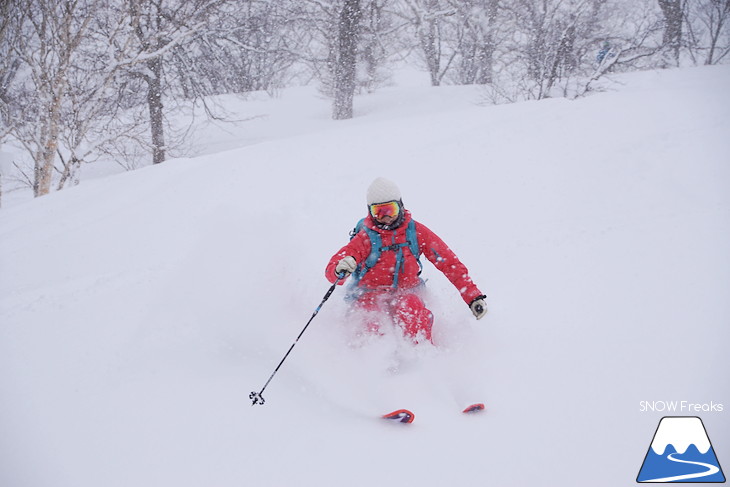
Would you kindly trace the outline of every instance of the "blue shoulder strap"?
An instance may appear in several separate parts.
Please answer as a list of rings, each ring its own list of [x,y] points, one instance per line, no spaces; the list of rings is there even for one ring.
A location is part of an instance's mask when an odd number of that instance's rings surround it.
[[[379,233],[371,229],[364,225],[365,220],[363,217],[357,224],[351,233],[351,239],[355,237],[360,231],[364,230],[368,236],[371,244],[371,250],[369,255],[364,262],[358,263],[356,270],[352,275],[354,283],[358,283],[365,274],[367,272],[376,264],[380,257],[382,246],[382,239]]]
[[[411,219],[407,228],[406,234],[408,243],[409,242],[412,255],[416,258],[419,266],[419,270],[418,275],[420,275],[423,269],[423,266],[420,260],[420,251],[417,232],[415,221]]]
[[[417,232],[415,222],[413,219],[411,219],[406,230],[406,237],[409,244],[412,255],[417,259],[421,268],[420,259],[420,253]]]

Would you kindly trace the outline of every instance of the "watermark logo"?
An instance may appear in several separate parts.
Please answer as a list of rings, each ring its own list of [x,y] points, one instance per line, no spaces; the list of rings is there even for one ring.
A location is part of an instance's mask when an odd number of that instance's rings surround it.
[[[724,408],[723,404],[714,402],[706,403],[695,403],[684,400],[679,401],[675,400],[669,401],[639,401],[639,412],[661,412],[687,414],[693,414],[712,412],[723,412]]]
[[[670,482],[705,483],[722,483],[726,480],[715,453],[703,423],[699,417],[690,416],[676,417],[668,416],[661,419],[657,428],[637,478],[638,483],[666,483]]]

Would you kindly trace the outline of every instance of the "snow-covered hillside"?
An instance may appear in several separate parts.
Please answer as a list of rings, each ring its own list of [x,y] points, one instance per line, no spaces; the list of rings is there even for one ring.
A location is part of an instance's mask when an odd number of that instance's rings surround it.
[[[328,121],[329,103],[304,89],[284,93],[281,99],[240,104],[241,117],[257,117],[233,128],[207,127],[200,137],[204,155],[113,176],[89,178],[76,188],[0,209],[0,485],[5,487],[314,486],[498,485],[503,486],[632,486],[660,418],[665,415],[701,415],[721,465],[730,465],[730,131],[730,66],[641,73],[623,77],[619,89],[575,101],[556,99],[505,106],[479,106],[479,90],[471,87],[391,88],[356,99],[357,118],[343,122]],[[490,313],[478,323],[445,278],[425,263],[438,347],[408,347],[393,336],[356,344],[344,316],[343,290],[337,288],[265,392],[266,405],[251,407],[248,393],[261,387],[328,290],[322,269],[365,211],[365,189],[377,175],[397,181],[409,209],[453,247],[488,298]],[[641,412],[641,400],[724,404],[724,411]],[[383,424],[377,415],[401,407],[413,408],[418,419],[411,425]],[[486,402],[488,412],[466,417],[460,407],[476,400]]]

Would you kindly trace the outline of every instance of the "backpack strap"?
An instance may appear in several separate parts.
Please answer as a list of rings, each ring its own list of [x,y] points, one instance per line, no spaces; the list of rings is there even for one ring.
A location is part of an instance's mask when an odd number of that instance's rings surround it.
[[[371,229],[364,225],[364,218],[359,221],[350,234],[352,240],[359,232],[364,230],[368,236],[371,244],[371,250],[369,255],[364,262],[358,263],[356,270],[352,275],[353,283],[357,284],[368,271],[376,264],[380,257],[382,245],[382,239],[379,233]]]
[[[394,277],[393,288],[397,288],[399,275],[403,268],[405,261],[403,250],[403,247],[409,247],[411,254],[415,257],[419,267],[418,275],[421,274],[423,267],[421,262],[415,221],[411,218],[406,229],[406,242],[401,244],[397,244],[390,246],[389,250],[396,250],[396,263]]]
[[[416,225],[415,221],[411,218],[407,227],[406,232],[406,237],[409,244],[412,255],[416,258],[419,266],[419,270],[418,275],[420,275],[423,269],[423,266],[420,260],[420,251],[417,232]]]
[[[352,275],[354,285],[357,285],[364,275],[376,265],[383,251],[396,251],[396,262],[392,287],[397,289],[399,276],[403,268],[405,260],[403,250],[404,247],[409,247],[412,254],[417,260],[419,267],[419,276],[422,270],[417,234],[415,223],[411,218],[406,229],[406,243],[395,243],[395,234],[393,237],[393,244],[385,246],[380,233],[364,225],[365,219],[361,219],[350,233],[351,239],[355,237],[359,232],[364,230],[368,236],[371,244],[371,249],[370,253],[364,262],[359,263],[355,271]]]

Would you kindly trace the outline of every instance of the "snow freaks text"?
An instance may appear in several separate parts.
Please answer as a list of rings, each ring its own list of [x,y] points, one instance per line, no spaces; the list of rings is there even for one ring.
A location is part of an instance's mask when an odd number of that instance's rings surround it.
[[[714,402],[704,403],[698,403],[683,400],[679,401],[639,401],[639,412],[660,412],[683,413],[716,412],[723,412],[724,408],[723,404]]]

